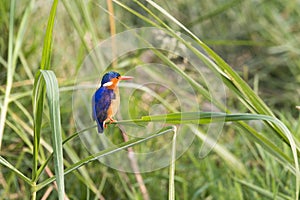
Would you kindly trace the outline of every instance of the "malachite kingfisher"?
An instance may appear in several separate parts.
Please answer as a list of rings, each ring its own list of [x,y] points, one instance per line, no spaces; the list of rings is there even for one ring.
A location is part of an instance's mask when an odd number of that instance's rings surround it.
[[[118,98],[116,93],[119,81],[122,80],[129,80],[133,78],[134,77],[128,76],[121,76],[119,73],[112,71],[105,73],[104,75],[101,82],[100,88],[98,88],[92,98],[92,116],[94,121],[96,121],[98,129],[98,133],[103,133],[104,129],[106,126],[105,124],[108,119],[111,122],[109,123],[114,122],[113,118],[112,118],[115,113],[117,109],[118,108],[114,108],[113,101],[117,99]]]

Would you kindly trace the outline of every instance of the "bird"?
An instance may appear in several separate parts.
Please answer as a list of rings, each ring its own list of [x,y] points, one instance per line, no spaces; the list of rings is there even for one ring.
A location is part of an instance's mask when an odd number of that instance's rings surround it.
[[[112,71],[105,73],[103,77],[102,78],[100,87],[98,88],[92,97],[92,117],[95,122],[96,120],[98,133],[103,133],[104,129],[105,128],[106,128],[105,122],[106,123],[108,119],[111,123],[116,121],[112,118],[115,113],[117,109],[115,108],[114,107],[113,101],[117,99],[118,98],[117,93],[118,85],[119,81],[124,80],[129,80],[133,78],[134,77],[128,76],[121,76],[118,72]]]

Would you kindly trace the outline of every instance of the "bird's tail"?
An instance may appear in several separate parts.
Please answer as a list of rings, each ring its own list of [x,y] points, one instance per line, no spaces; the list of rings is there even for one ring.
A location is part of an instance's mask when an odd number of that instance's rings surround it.
[[[103,126],[104,128],[104,123],[106,122],[99,122],[97,123],[98,133],[103,133],[104,130]]]

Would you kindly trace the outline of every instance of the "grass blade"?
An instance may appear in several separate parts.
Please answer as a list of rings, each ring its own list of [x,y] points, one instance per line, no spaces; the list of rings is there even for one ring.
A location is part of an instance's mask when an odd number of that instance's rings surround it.
[[[289,140],[293,154],[293,155],[297,155],[295,141],[292,134],[282,122],[276,118],[271,116],[255,114],[244,113],[230,114],[218,112],[181,112],[175,113],[159,115],[144,116],[140,119],[127,120],[115,122],[111,124],[122,124],[124,125],[133,123],[138,124],[145,125],[145,123],[154,122],[164,122],[172,124],[202,124],[215,123],[220,121],[233,122],[239,122],[253,120],[261,120],[270,122],[281,128],[281,130]],[[281,155],[281,159],[284,159],[287,163],[291,164],[291,159],[289,159],[289,156],[284,153],[280,149],[276,148],[273,143],[262,136],[256,135],[261,143],[269,149],[269,148],[278,153],[277,155]],[[294,167],[288,167],[296,176],[298,173],[298,158],[294,156]],[[246,125],[240,124],[242,127],[246,128]]]
[[[127,142],[124,142],[113,147],[111,147],[99,152],[85,158],[67,168],[64,172],[64,176],[65,175],[73,171],[90,162],[97,160],[102,157],[107,156],[114,153],[128,148],[133,146],[144,142],[155,138],[168,133],[173,132],[174,132],[174,128],[172,127],[165,127],[164,129],[157,133],[148,136],[144,138],[139,138],[133,139]],[[56,177],[52,177],[38,184],[36,188],[34,189],[37,191],[41,189],[47,185],[55,181]],[[76,134],[70,137],[72,138],[79,136]],[[94,125],[93,127],[89,127],[91,128],[95,128]],[[69,140],[64,140],[67,141]]]
[[[0,164],[1,164],[6,167],[12,171],[20,178],[26,182],[30,185],[32,185],[32,181],[21,172],[10,163],[1,156],[0,157]]]
[[[36,73],[33,90],[33,96],[32,100],[33,104],[34,120],[34,138],[33,159],[32,180],[36,183],[38,177],[37,172],[38,174],[38,153],[39,149],[42,119],[43,110],[45,94],[45,85],[41,77],[41,70]],[[54,0],[51,9],[46,30],[42,55],[41,64],[41,69],[50,69],[50,65],[52,49],[53,34],[53,30],[56,11],[58,0]],[[56,143],[54,141],[54,150],[57,157],[61,153],[61,158],[56,158],[56,163],[55,167],[56,175],[60,174],[61,168],[62,167],[58,159],[62,159],[62,153],[59,152],[58,148]],[[63,176],[59,179],[58,183],[58,187],[59,199],[63,199],[64,191],[64,187]],[[50,85],[48,84],[47,90],[51,90],[53,86],[58,88],[56,79],[54,75],[54,81],[56,84]],[[48,96],[48,102],[50,105],[50,100],[52,92],[51,94],[47,94]],[[37,192],[33,191],[33,199],[37,198],[36,197],[36,193]],[[55,130],[52,129],[53,135],[53,139],[54,137]],[[56,92],[59,90],[55,88],[54,90],[58,90]],[[52,108],[50,112],[54,110]],[[58,107],[59,109],[59,102]],[[46,79],[43,80],[46,81]]]
[[[286,200],[290,200],[291,198],[285,195],[281,194],[277,194],[277,196],[274,196],[274,193],[271,192],[265,189],[259,187],[246,181],[240,180],[236,180],[236,181],[258,193],[262,194],[264,196],[270,199]]]
[[[63,161],[62,141],[61,130],[60,110],[59,101],[59,92],[57,80],[54,73],[51,71],[45,70],[41,70],[38,77],[34,99],[37,101],[39,96],[43,95],[44,88],[46,89],[46,93],[49,107],[50,123],[52,134],[52,139],[54,155],[55,173],[57,183],[59,200],[64,198],[64,184]],[[36,110],[42,111],[43,104],[39,104],[39,107],[36,108]],[[39,138],[35,137],[35,144],[39,144]],[[36,156],[38,153],[38,146],[35,147]],[[38,101],[41,102],[43,101]],[[37,159],[36,162],[37,164]]]
[[[42,56],[41,65],[41,69],[50,69],[50,65],[52,49],[53,34],[53,30],[55,18],[57,5],[58,4],[58,0],[54,0],[52,6],[49,17],[45,36],[43,49]]]
[[[33,161],[32,180],[37,181],[38,155],[38,150],[40,142],[40,134],[42,122],[43,107],[44,103],[45,93],[44,86],[42,86],[40,91],[38,88],[40,83],[40,72],[39,70],[36,74],[33,89],[33,96],[32,100],[33,104],[34,120],[34,142],[33,157]],[[53,30],[54,22],[56,11],[58,0],[54,0],[53,3],[48,21],[47,27],[45,35],[44,43],[41,62],[41,69],[49,69],[50,67],[51,54],[52,50]]]

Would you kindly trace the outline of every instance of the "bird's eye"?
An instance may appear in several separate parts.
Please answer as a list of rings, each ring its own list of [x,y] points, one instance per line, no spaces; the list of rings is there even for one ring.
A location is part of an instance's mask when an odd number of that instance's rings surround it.
[[[118,79],[119,79],[119,76],[115,77]]]

